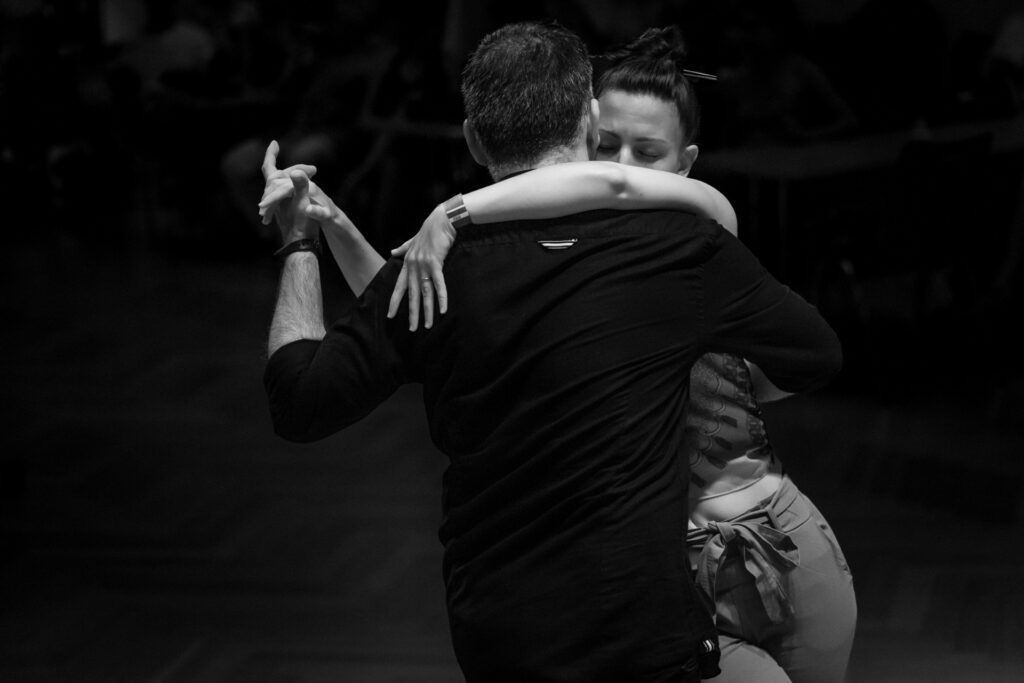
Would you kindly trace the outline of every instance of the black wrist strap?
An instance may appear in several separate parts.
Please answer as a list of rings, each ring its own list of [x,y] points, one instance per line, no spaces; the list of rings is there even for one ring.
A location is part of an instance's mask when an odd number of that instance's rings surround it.
[[[286,258],[289,254],[302,251],[309,251],[314,253],[319,256],[321,253],[321,245],[318,239],[306,238],[289,242],[274,252],[274,257],[282,261]]]

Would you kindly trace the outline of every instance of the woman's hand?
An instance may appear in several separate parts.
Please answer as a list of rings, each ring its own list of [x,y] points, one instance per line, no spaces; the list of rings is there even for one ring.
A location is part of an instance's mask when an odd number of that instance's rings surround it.
[[[315,166],[299,164],[283,169],[276,169],[276,158],[280,148],[275,140],[268,147],[263,166],[263,171],[266,182],[263,195],[259,204],[259,213],[264,224],[269,224],[276,216],[280,220],[281,214],[287,210],[288,205],[287,201],[295,195],[297,182],[303,177],[308,185],[308,201],[304,201],[296,208],[300,214],[322,225],[331,223],[347,229],[352,224],[348,218],[333,201],[312,179],[317,170]]]
[[[442,205],[438,205],[425,220],[419,232],[411,239],[390,253],[394,256],[404,256],[404,262],[390,301],[388,317],[393,318],[397,313],[404,295],[408,292],[409,300],[409,329],[415,331],[418,326],[422,302],[424,328],[432,328],[434,317],[434,298],[436,294],[438,311],[443,315],[447,310],[447,292],[443,274],[443,262],[455,241],[456,233],[447,216]]]
[[[259,214],[264,225],[268,225],[275,217],[285,200],[293,197],[296,189],[291,175],[296,171],[301,172],[311,181],[317,171],[315,166],[304,164],[297,164],[284,169],[277,169],[277,157],[280,151],[279,143],[274,139],[267,148],[261,169],[265,180],[265,187],[259,206]],[[314,195],[323,194],[315,184],[310,182],[310,189],[311,200],[316,201]]]

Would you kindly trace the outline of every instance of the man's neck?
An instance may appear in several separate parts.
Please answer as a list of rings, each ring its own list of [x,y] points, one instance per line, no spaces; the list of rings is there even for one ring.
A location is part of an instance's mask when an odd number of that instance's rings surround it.
[[[496,182],[509,177],[532,169],[564,163],[590,160],[586,144],[583,142],[572,147],[560,148],[544,155],[531,164],[496,167],[490,167],[489,171]]]

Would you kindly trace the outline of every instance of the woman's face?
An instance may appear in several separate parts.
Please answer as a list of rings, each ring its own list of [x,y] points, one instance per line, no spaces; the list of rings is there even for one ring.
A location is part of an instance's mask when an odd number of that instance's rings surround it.
[[[684,132],[674,103],[652,95],[627,93],[620,90],[607,90],[599,98],[600,111],[599,128],[600,141],[597,150],[597,160],[613,161],[633,166],[639,166],[686,175],[697,157],[697,147],[693,145],[684,147]]]

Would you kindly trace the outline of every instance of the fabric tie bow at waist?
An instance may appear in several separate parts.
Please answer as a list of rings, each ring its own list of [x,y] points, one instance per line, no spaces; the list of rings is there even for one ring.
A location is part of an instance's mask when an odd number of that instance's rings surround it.
[[[782,574],[799,565],[800,559],[799,551],[790,537],[782,531],[753,521],[735,520],[731,522],[709,522],[699,535],[707,535],[707,540],[698,559],[695,580],[698,586],[713,605],[715,600],[717,576],[726,558],[728,546],[736,544],[746,571],[755,579],[755,585],[768,618],[774,623],[781,623],[790,617],[794,611],[782,581]]]

